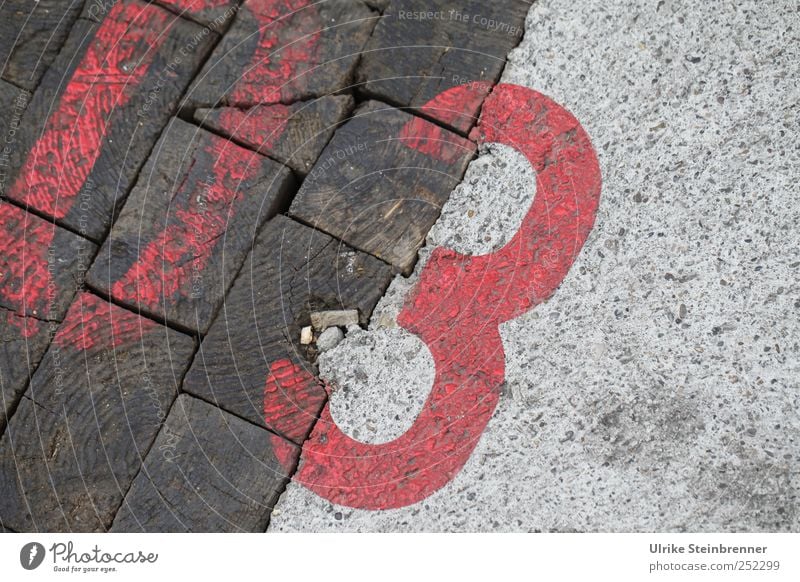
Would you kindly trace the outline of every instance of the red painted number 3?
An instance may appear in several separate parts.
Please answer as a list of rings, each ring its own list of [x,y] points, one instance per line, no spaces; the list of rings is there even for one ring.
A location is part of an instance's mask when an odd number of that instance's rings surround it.
[[[294,480],[334,503],[362,509],[398,508],[419,502],[448,483],[464,466],[494,412],[505,377],[505,357],[498,325],[521,315],[548,299],[566,276],[593,226],[600,196],[601,179],[598,161],[586,132],[572,114],[546,96],[525,87],[501,83],[486,100],[479,124],[470,137],[479,143],[498,143],[510,146],[525,156],[537,174],[536,196],[518,231],[502,249],[488,255],[467,256],[445,248],[434,249],[399,316],[397,324],[426,343],[435,361],[435,379],[429,396],[409,431],[391,442],[375,445],[358,442],[341,431],[327,406],[303,450],[303,459]],[[474,88],[460,87],[447,92],[428,106],[466,102]]]

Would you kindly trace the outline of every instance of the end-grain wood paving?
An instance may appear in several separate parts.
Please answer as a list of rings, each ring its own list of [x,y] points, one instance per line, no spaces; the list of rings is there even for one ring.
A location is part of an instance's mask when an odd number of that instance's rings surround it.
[[[426,236],[477,150],[466,136],[503,68],[507,53],[518,43],[529,2],[521,0],[458,3],[445,0],[154,0],[41,0],[35,3],[8,0],[0,6],[0,494],[0,530],[27,532],[110,531],[264,531],[326,402],[327,392],[316,376],[321,313],[346,313],[332,327],[365,326],[393,277],[410,274]],[[432,6],[444,17],[425,20],[404,17]],[[480,16],[466,22],[454,13]]]

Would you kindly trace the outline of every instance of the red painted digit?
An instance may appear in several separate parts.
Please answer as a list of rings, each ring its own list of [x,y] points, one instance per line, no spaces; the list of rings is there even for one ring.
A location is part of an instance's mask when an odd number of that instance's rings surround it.
[[[398,318],[398,324],[424,341],[433,355],[436,367],[435,381],[425,405],[411,428],[395,441],[373,446],[353,440],[337,427],[327,406],[303,450],[304,461],[294,479],[334,503],[365,509],[393,509],[418,502],[448,483],[463,468],[495,409],[505,375],[505,358],[498,325],[524,313],[553,295],[581,249],[594,223],[601,189],[600,167],[586,132],[568,111],[542,94],[520,86],[503,84],[496,87],[485,103],[479,127],[473,130],[472,138],[482,143],[503,143],[523,153],[537,173],[537,196],[515,236],[501,250],[484,256],[467,256],[441,247],[434,250]],[[455,104],[452,93],[447,101]]]

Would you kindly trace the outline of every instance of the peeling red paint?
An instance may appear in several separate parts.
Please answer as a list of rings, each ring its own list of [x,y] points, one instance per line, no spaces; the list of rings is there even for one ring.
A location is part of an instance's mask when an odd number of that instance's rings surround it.
[[[249,64],[237,81],[230,94],[230,102],[255,104],[260,103],[266,104],[292,100],[296,94],[295,87],[301,87],[306,81],[305,76],[319,61],[318,55],[322,24],[314,3],[310,0],[262,0],[245,2],[243,9],[249,10],[259,27],[259,40]],[[291,18],[291,27],[281,26],[281,21]]]
[[[193,13],[198,13],[207,10],[217,8],[230,6],[234,4],[236,0],[160,0],[160,3],[166,6],[172,6],[178,9],[182,12]]]
[[[112,112],[127,103],[133,90],[144,78],[160,44],[165,38],[163,31],[174,17],[163,10],[136,2],[120,1],[115,4],[98,29],[87,50],[64,90],[57,107],[47,121],[44,131],[33,147],[16,180],[9,192],[9,196],[57,219],[65,218],[92,171],[102,148]]]
[[[307,437],[327,399],[327,395],[320,381],[289,360],[280,360],[272,364],[265,389],[264,406],[264,418],[267,426],[299,444]]]
[[[228,224],[233,218],[239,201],[243,199],[241,183],[256,178],[260,170],[259,157],[221,138],[208,134],[196,155],[200,160],[191,167],[212,168],[212,175],[208,180],[189,179],[190,169],[175,193],[172,202],[173,214],[167,218],[165,227],[150,241],[145,243],[137,261],[111,287],[111,296],[120,301],[131,303],[154,311],[180,297],[188,297],[192,294],[193,276],[206,268],[216,248],[223,243]]]
[[[40,330],[41,322],[25,316],[47,317],[48,294],[51,283],[51,279],[48,267],[48,252],[52,245],[56,227],[7,203],[0,203],[0,274],[0,305],[10,310],[5,313],[9,324],[19,329],[23,338],[30,338]]]
[[[110,349],[126,346],[136,346],[140,344],[144,334],[151,332],[160,327],[155,322],[112,304],[89,293],[80,293],[67,314],[54,339],[54,343],[61,348],[69,347],[83,351],[98,348]]]
[[[399,139],[401,143],[424,154],[449,164],[455,164],[463,156],[466,143],[461,138],[431,122],[419,117],[413,117],[400,131]],[[420,109],[423,113],[448,125],[455,127],[472,125],[473,118],[462,111],[477,111],[490,87],[488,83],[473,83],[454,87],[442,93]]]
[[[467,129],[473,125],[483,102],[491,90],[492,84],[484,81],[475,81],[453,87],[443,92],[419,109],[422,113],[447,125],[462,130]],[[471,112],[475,112],[474,116]]]
[[[435,381],[425,405],[411,428],[395,441],[373,446],[352,440],[337,427],[327,406],[303,450],[303,461],[294,479],[331,502],[364,509],[389,509],[413,504],[427,497],[449,482],[467,461],[497,405],[505,373],[505,358],[498,325],[526,312],[553,295],[581,249],[594,223],[601,189],[600,167],[586,132],[568,111],[542,94],[527,88],[505,84],[497,86],[485,103],[479,127],[474,130],[471,137],[481,143],[501,142],[523,152],[537,174],[537,196],[516,234],[503,249],[483,256],[467,256],[445,248],[435,248],[398,318],[398,324],[424,341],[433,355],[436,367]],[[306,372],[298,369],[297,384],[310,381]]]
[[[277,104],[263,107],[257,106],[245,111],[232,108],[224,108],[219,114],[218,125],[241,143],[248,144],[255,148],[258,152],[268,153],[277,146],[286,129],[288,121],[292,114],[291,108],[281,104]]]

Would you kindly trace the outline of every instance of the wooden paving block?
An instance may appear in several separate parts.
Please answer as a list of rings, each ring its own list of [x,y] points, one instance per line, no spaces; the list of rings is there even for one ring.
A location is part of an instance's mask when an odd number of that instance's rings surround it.
[[[350,121],[339,128],[303,184],[290,209],[291,215],[393,265],[402,272],[409,273],[415,264],[417,252],[453,189],[458,184],[475,152],[473,143],[432,123],[376,101],[370,101],[358,108]]]
[[[222,105],[249,106],[260,104],[288,103],[334,93],[349,88],[361,51],[380,16],[359,0],[245,0],[231,27],[217,47],[188,93],[187,100],[194,107],[214,107]]]
[[[244,145],[289,166],[303,177],[307,174],[332,136],[338,124],[343,121],[353,109],[354,101],[349,95],[323,97],[314,100],[287,105],[280,104],[255,106],[248,109],[228,107],[213,109],[198,109],[195,113],[195,120],[206,127],[227,136]]]
[[[7,82],[0,80],[0,194],[4,193],[13,177],[14,169],[14,162],[13,157],[18,154],[20,149],[26,147],[19,142],[23,133],[22,121],[24,112],[32,96],[31,92],[17,87]]]
[[[17,175],[4,194],[94,240],[102,239],[164,126],[177,106],[178,99],[208,51],[215,34],[154,5],[131,0],[120,0],[113,5],[100,23],[79,19],[59,56],[43,78],[23,118],[26,147],[18,150],[14,165]]]
[[[141,0],[164,7],[180,17],[192,20],[207,27],[216,32],[222,33],[227,24],[237,12],[239,0]],[[96,21],[101,21],[113,5],[109,0],[86,0],[81,17]]]
[[[97,249],[94,244],[5,202],[0,202],[0,434],[6,425],[7,416],[16,404],[26,387],[31,375],[40,361],[59,323],[63,318]]]
[[[0,520],[17,531],[102,531],[108,528],[177,394],[179,382],[194,352],[193,339],[108,303],[88,293],[82,293],[76,299],[60,327],[0,441]]]
[[[264,532],[273,507],[288,480],[287,467],[295,466],[301,449],[282,438],[205,402],[187,395],[181,395],[174,404],[167,420],[124,501],[111,529],[115,532]]]
[[[85,0],[4,0],[0,5],[0,67],[2,67],[2,77],[18,86],[32,91],[36,88],[42,76],[53,61],[64,43],[71,28],[80,14]]]
[[[493,84],[497,82],[504,68],[507,55],[522,39],[525,17],[532,2],[524,0],[391,0],[365,49],[357,74],[360,91],[366,96],[404,107],[413,107],[466,135],[476,121],[482,103]],[[463,92],[448,100],[448,91],[464,85],[471,87],[468,98]]]
[[[294,179],[289,169],[271,160],[176,118],[168,127],[158,143],[87,277],[88,284],[132,309],[195,332],[205,333],[225,294],[244,260],[261,225],[285,206],[294,189]]]
[[[278,216],[265,225],[225,301],[224,306],[201,344],[199,353],[184,381],[184,390],[301,444],[327,398],[320,384],[312,381],[298,384],[292,381],[294,366],[308,366],[315,356],[314,347],[300,345],[300,329],[309,324],[311,312],[338,309],[359,309],[364,324],[392,278],[391,268],[376,259],[351,249],[328,236],[282,216]]]

